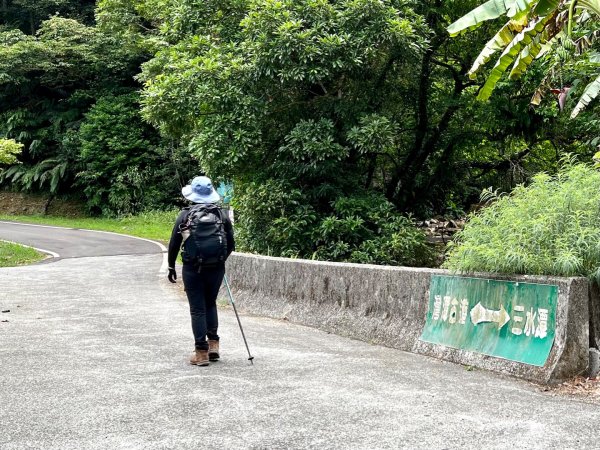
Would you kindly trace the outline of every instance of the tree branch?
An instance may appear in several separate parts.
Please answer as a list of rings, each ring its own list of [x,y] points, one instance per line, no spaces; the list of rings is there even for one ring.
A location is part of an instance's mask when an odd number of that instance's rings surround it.
[[[468,167],[471,168],[480,169],[484,171],[484,174],[488,173],[493,170],[506,170],[510,168],[514,164],[520,162],[524,158],[532,151],[528,148],[523,150],[512,157],[507,158],[499,161],[489,162],[473,162],[469,163]],[[462,167],[466,166],[464,163]]]

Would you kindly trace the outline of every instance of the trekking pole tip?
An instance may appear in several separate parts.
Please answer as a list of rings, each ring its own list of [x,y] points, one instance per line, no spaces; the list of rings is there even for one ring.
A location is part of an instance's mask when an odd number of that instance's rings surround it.
[[[251,365],[253,365],[253,361],[254,357],[252,356],[251,355],[248,359],[251,363]]]

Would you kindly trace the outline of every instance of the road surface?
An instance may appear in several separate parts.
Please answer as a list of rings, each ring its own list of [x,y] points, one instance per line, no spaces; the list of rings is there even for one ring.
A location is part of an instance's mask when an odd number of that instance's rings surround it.
[[[227,307],[220,308],[222,360],[207,367],[190,366],[186,361],[193,347],[187,304],[180,285],[172,285],[165,280],[162,248],[147,241],[105,233],[0,223],[0,237],[58,253],[53,262],[0,270],[0,308],[7,313],[0,313],[0,449],[446,449],[465,448],[532,449],[599,448],[600,412],[598,405],[544,392],[539,386],[494,374],[341,337],[282,321],[241,315],[255,364],[250,366],[233,312]]]

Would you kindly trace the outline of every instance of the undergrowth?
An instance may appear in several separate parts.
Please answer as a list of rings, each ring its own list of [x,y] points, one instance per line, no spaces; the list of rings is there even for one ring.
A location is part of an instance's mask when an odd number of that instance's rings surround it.
[[[461,272],[487,272],[513,274],[580,276],[600,280],[600,173],[589,165],[566,161],[556,176],[537,174],[529,186],[520,185],[509,194],[500,194],[487,190],[482,195],[482,199],[487,200],[488,205],[470,217],[464,229],[457,234],[444,266],[449,269]]]

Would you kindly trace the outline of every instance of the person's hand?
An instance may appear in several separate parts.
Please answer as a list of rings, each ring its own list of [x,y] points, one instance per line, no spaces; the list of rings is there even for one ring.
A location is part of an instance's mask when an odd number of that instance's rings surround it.
[[[172,283],[176,283],[177,278],[177,274],[175,269],[173,268],[168,268],[168,280]]]

